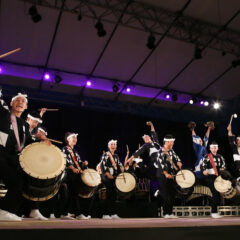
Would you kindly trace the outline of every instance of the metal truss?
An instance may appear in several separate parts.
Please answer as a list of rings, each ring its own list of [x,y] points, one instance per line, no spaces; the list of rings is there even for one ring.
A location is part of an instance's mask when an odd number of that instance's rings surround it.
[[[216,35],[219,30],[220,26],[182,15],[180,15],[174,25],[168,33],[167,37],[195,44],[200,48],[208,45],[208,47],[219,51],[232,54],[236,56],[240,56],[240,32],[235,31],[227,28],[213,40],[208,44],[212,37]],[[156,37],[165,33],[168,27],[179,14],[179,12],[171,12],[164,9],[135,1],[132,2],[126,11],[124,16],[121,20],[120,25],[130,28],[153,33]],[[100,19],[103,21],[116,24],[127,3],[127,0],[66,0],[63,11],[95,19]],[[39,5],[60,10],[63,0],[18,0],[25,2]]]

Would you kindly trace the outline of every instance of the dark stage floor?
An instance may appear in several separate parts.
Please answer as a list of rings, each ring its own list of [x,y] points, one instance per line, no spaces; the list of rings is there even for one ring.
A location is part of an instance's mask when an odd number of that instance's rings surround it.
[[[120,240],[136,239],[140,240],[163,239],[169,240],[174,239],[194,240],[207,239],[214,239],[235,240],[239,239],[240,233],[240,217],[226,217],[219,219],[214,219],[206,217],[201,218],[184,218],[174,219],[152,218],[127,218],[116,220],[104,220],[100,219],[82,220],[73,220],[69,221],[65,220],[58,220],[39,221],[30,219],[26,219],[21,222],[0,222],[0,239],[29,239],[33,240],[42,239],[58,239],[58,240],[74,238],[91,240],[94,239],[103,239]]]

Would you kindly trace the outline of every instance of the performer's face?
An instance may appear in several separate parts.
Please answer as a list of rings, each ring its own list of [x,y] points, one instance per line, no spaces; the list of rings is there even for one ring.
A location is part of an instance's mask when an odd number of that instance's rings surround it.
[[[236,142],[238,147],[240,147],[240,138],[237,138]]]
[[[210,146],[210,150],[215,156],[218,150],[218,146],[216,145],[212,145]]]
[[[69,138],[68,141],[69,145],[71,146],[75,146],[77,143],[77,136],[73,136]]]
[[[152,141],[150,136],[146,135],[143,137],[144,142],[147,143],[151,143]]]
[[[174,141],[165,141],[165,145],[168,149],[172,149],[174,144]]]
[[[27,121],[30,127],[30,129],[33,129],[38,126],[39,122],[36,120],[32,120],[31,118],[27,118]]]
[[[112,143],[108,146],[109,150],[115,151],[117,148],[117,144],[116,143]]]
[[[22,113],[27,109],[27,103],[25,98],[23,97],[18,97],[13,101],[11,101],[10,106],[11,106],[13,111],[15,112]]]

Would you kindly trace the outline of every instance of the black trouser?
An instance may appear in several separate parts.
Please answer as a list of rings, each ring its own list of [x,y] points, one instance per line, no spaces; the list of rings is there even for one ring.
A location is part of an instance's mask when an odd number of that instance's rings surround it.
[[[18,164],[19,160],[17,155],[9,155],[1,151],[0,154],[0,176],[3,181],[5,184],[8,190],[6,196],[0,200],[0,209],[8,211],[15,214],[17,213],[18,209],[22,202],[22,196],[23,180],[19,165]]]
[[[163,213],[164,215],[169,214],[169,215],[172,214],[174,202],[176,194],[176,184],[173,179],[167,179],[164,174],[160,174],[158,178],[157,176],[157,180],[159,184],[159,193],[161,197],[161,201],[163,209]]]
[[[116,198],[117,196],[115,184],[115,179],[108,179],[105,175],[103,178],[103,182],[106,188],[106,200],[104,200],[102,201],[103,215],[111,215],[116,214]]]
[[[217,207],[220,203],[221,202],[221,198],[220,193],[216,190],[214,186],[214,182],[217,176],[215,175],[210,175],[206,176],[203,180],[204,185],[205,185],[209,187],[211,191],[213,196],[212,195],[211,201],[212,213],[217,213]]]

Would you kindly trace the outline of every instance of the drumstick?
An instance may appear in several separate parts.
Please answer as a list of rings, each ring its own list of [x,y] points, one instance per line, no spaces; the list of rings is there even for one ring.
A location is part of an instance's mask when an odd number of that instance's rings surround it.
[[[59,109],[46,109],[46,111],[59,111]],[[43,109],[38,109],[40,111]]]
[[[21,48],[16,48],[18,49],[15,49],[4,54],[0,55],[0,58],[3,58],[15,53],[21,50]]]
[[[183,173],[182,169],[180,169],[181,173],[182,176],[183,174],[183,178],[185,181],[185,177]]]
[[[56,140],[48,138],[47,138],[49,141],[61,144],[63,144],[63,142]]]
[[[232,113],[229,124],[230,126],[232,123],[233,117],[234,115]]]
[[[124,183],[126,183],[126,179],[124,173],[122,173],[123,175]]]
[[[127,152],[129,152],[129,148],[127,144],[126,146],[127,150]]]

